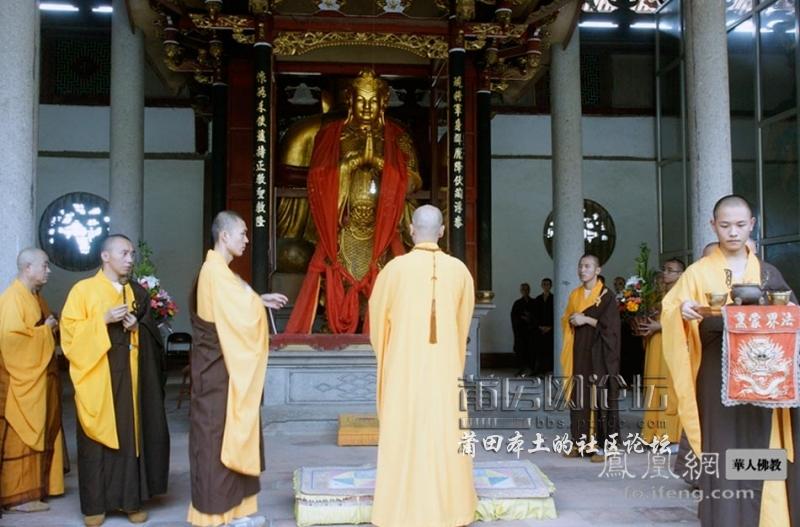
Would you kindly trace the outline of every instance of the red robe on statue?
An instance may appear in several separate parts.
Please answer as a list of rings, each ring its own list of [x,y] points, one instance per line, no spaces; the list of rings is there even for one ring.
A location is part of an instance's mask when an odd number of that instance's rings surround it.
[[[369,298],[378,271],[377,262],[388,248],[396,256],[405,252],[398,226],[404,207],[408,181],[406,156],[399,147],[398,139],[403,132],[401,127],[387,120],[384,129],[384,164],[377,207],[375,234],[370,269],[361,280],[356,280],[338,261],[339,212],[338,208],[340,141],[344,120],[338,120],[322,127],[316,136],[307,182],[309,206],[318,232],[318,241],[301,289],[284,333],[310,333],[315,318],[322,278],[325,277],[326,309],[329,328],[335,333],[355,333],[359,320],[359,294]],[[369,333],[368,320],[364,321],[362,333]]]

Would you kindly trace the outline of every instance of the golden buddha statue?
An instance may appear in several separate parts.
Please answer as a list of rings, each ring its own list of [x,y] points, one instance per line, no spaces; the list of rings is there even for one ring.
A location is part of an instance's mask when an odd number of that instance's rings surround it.
[[[410,136],[397,124],[384,118],[390,92],[388,85],[369,70],[361,73],[345,91],[348,109],[346,119],[330,119],[323,115],[295,123],[285,134],[279,159],[285,174],[297,175],[308,169],[308,198],[283,198],[278,207],[278,238],[304,239],[318,244],[294,311],[304,311],[302,318],[293,311],[286,332],[302,333],[310,331],[308,303],[313,295],[315,309],[322,288],[325,294],[329,328],[335,332],[355,332],[376,273],[393,254],[404,252],[403,236],[414,207],[408,196],[421,187],[416,154]],[[348,297],[345,315],[339,312],[338,321],[331,320],[331,311],[341,311],[331,303],[344,301],[343,296]],[[336,279],[336,284],[326,283]]]

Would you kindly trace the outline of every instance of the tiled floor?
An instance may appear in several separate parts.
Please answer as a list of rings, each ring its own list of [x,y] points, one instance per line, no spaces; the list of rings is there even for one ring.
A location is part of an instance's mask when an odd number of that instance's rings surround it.
[[[556,520],[492,522],[492,527],[555,526],[587,526],[598,527],[627,525],[634,526],[694,526],[699,524],[696,518],[696,502],[691,496],[689,487],[679,479],[642,478],[648,467],[648,457],[642,454],[626,456],[628,472],[634,476],[622,480],[599,477],[605,465],[582,459],[568,459],[554,453],[539,452],[530,454],[523,451],[522,456],[537,464],[554,483],[557,489],[554,496],[559,516]],[[357,465],[375,462],[376,447],[336,447],[335,431],[321,434],[266,435],[267,470],[261,476],[262,490],[259,496],[260,514],[266,515],[268,527],[294,527],[292,473],[300,465]],[[168,494],[153,500],[145,506],[150,515],[147,525],[153,527],[183,527],[189,498],[188,431],[188,404],[176,409],[177,380],[170,379],[167,406],[172,440],[171,453],[170,489]],[[41,527],[69,527],[82,525],[77,492],[77,478],[74,471],[66,476],[66,496],[50,500],[51,510],[43,513],[27,514],[7,514],[0,518],[0,526]],[[71,458],[75,459],[75,419],[70,397],[66,397],[64,418]],[[498,453],[486,451],[478,444],[476,459],[515,458],[515,454],[506,452],[505,447]],[[641,413],[627,412],[621,415],[624,421],[623,434],[634,430]],[[131,525],[124,516],[109,516],[105,524],[109,527]],[[494,433],[510,438],[515,430],[488,431],[481,430],[476,432],[478,439]],[[531,447],[537,430],[520,430],[527,442],[526,449]],[[546,435],[559,430],[540,430],[551,445],[553,438]],[[567,415],[549,414],[554,419],[565,419]],[[543,412],[529,414],[546,418]]]

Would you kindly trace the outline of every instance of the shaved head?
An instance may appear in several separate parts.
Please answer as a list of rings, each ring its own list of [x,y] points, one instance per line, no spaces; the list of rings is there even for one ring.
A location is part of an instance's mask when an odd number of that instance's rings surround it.
[[[443,217],[441,211],[437,207],[430,205],[422,205],[415,210],[412,217],[412,237],[415,243],[430,242],[437,242],[439,238],[443,235]]]
[[[585,287],[594,287],[595,281],[599,279],[601,270],[599,258],[592,254],[586,253],[580,259],[578,265],[578,277]]]
[[[587,253],[582,256],[580,260],[589,259],[593,260],[595,265],[595,266],[600,267],[600,263],[599,259],[596,255]]]
[[[730,194],[719,199],[716,203],[713,209],[713,218],[717,219],[719,210],[724,207],[746,207],[752,217],[752,209],[748,201],[742,196],[735,194]]]
[[[719,243],[719,247],[726,256],[746,254],[747,250],[746,243],[750,237],[754,228],[756,220],[752,213],[752,209],[747,201],[739,195],[731,194],[719,199],[714,208],[714,216],[710,223]]]
[[[670,263],[674,264],[679,267],[681,271],[685,271],[686,267],[685,263],[680,259],[675,257],[676,258],[671,258],[665,261],[664,264],[665,266]]]
[[[16,263],[18,271],[22,272],[30,266],[45,260],[48,260],[48,256],[43,250],[33,247],[23,249],[18,255]]]
[[[221,232],[225,231],[232,232],[235,227],[239,226],[240,222],[244,224],[244,221],[240,215],[233,211],[227,210],[219,212],[213,221],[211,228],[212,240],[214,244],[218,243]]]
[[[120,241],[124,241],[133,246],[131,240],[126,236],[122,234],[112,234],[106,237],[103,242],[101,248],[101,252],[108,252],[112,250]]]
[[[17,257],[18,280],[23,283],[26,287],[32,291],[38,291],[48,280],[50,274],[49,261],[49,257],[45,252],[37,248],[31,247],[21,250]]]

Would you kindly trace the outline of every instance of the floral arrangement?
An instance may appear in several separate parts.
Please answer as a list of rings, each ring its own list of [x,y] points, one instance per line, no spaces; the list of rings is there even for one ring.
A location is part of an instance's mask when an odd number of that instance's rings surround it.
[[[625,317],[646,317],[654,314],[658,301],[658,289],[656,281],[656,271],[649,268],[649,261],[650,251],[646,243],[641,243],[640,252],[636,259],[636,273],[627,280],[625,287],[618,297],[620,313]]]
[[[177,305],[167,291],[160,286],[160,282],[156,276],[156,268],[151,259],[152,251],[146,243],[140,240],[138,247],[138,260],[133,269],[133,275],[137,282],[148,291],[150,302],[150,309],[157,323],[168,321],[175,316],[178,311]]]

